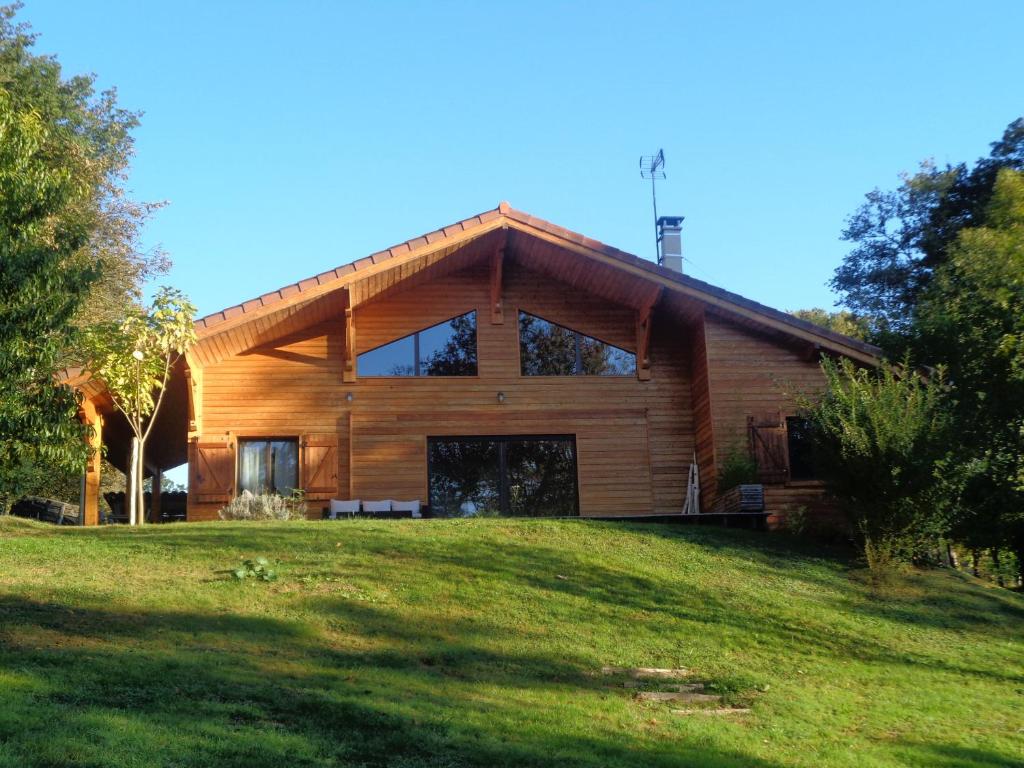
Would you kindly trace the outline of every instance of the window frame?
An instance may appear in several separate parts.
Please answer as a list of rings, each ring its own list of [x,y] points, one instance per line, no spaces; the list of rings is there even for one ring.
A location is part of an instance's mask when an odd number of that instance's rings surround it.
[[[479,312],[477,308],[472,308],[468,310],[418,329],[399,338],[393,339],[361,352],[356,352],[356,374],[358,378],[395,380],[444,379],[466,379],[479,378],[480,361],[479,350]],[[472,374],[464,374],[432,375],[420,373],[422,362],[420,358],[420,334],[470,314],[474,314],[474,338],[475,364],[476,372]],[[388,346],[402,341],[409,338],[413,338],[413,354],[414,358],[413,371],[412,375],[386,374],[363,374],[359,368],[359,358],[365,355]]]
[[[521,307],[516,307],[516,327],[518,374],[520,378],[532,379],[543,378],[564,378],[569,379],[584,378],[607,379],[636,379],[639,371],[637,353],[594,335],[580,331],[549,319],[534,312],[527,311]],[[565,374],[528,374],[523,371],[523,340],[520,328],[520,314],[525,314],[538,319],[574,334],[575,358],[574,365],[576,372]],[[607,346],[626,353],[633,357],[634,369],[632,373],[592,374],[579,372],[582,362],[582,353],[580,341],[581,336],[591,339]]]
[[[291,442],[296,444],[296,484],[292,490],[303,490],[303,447],[304,439],[303,435],[274,433],[269,435],[253,435],[239,436],[235,438],[235,497],[240,496],[244,490],[241,486],[242,456],[242,443],[261,442],[268,444],[274,442]]]

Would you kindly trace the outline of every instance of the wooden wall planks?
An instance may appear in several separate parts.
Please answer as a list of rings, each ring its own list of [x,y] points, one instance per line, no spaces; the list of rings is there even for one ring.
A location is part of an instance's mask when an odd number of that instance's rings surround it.
[[[449,378],[359,378],[353,383],[342,382],[344,324],[332,319],[258,349],[205,367],[203,392],[204,440],[272,435],[297,437],[334,431],[338,436],[338,495],[367,498],[426,498],[426,436],[453,434],[573,434],[577,436],[581,513],[587,515],[680,512],[695,439],[690,389],[689,329],[670,315],[655,313],[652,335],[652,380],[643,383],[635,377],[524,377],[520,375],[517,311],[521,308],[632,351],[636,344],[636,316],[634,308],[616,305],[530,271],[508,259],[503,274],[506,323],[490,324],[490,274],[486,261],[404,291],[390,291],[355,308],[357,354],[470,310],[477,310],[479,376]],[[209,517],[216,512],[195,505],[189,518]],[[498,404],[497,392],[505,392],[505,403]]]
[[[703,382],[696,383],[695,410],[698,416],[698,439],[705,511],[714,497],[715,475],[705,478],[708,466],[714,471],[731,451],[746,452],[750,451],[747,424],[748,416],[761,417],[767,414],[796,415],[799,396],[816,397],[823,387],[824,377],[816,360],[809,360],[799,345],[789,346],[747,327],[730,322],[710,312],[705,312],[703,341],[706,349],[706,393]],[[800,492],[784,493],[778,488],[766,493],[766,503],[772,505],[770,511],[785,515],[786,511],[805,504],[808,498],[823,494],[821,486],[803,487]],[[699,350],[694,349],[695,361],[701,357]],[[710,445],[705,436],[712,436]]]
[[[344,310],[275,342],[203,367],[203,442],[261,436],[337,435],[337,496],[360,498],[426,498],[426,436],[506,434],[569,434],[576,435],[581,515],[637,515],[679,512],[683,505],[688,467],[696,448],[706,509],[713,503],[718,466],[730,450],[747,450],[746,417],[771,412],[794,413],[797,393],[814,394],[823,383],[819,368],[804,351],[710,312],[681,311],[669,300],[655,307],[651,337],[652,380],[640,381],[635,377],[524,377],[519,374],[518,313],[521,309],[635,352],[637,307],[608,300],[614,287],[593,281],[604,296],[585,292],[537,271],[530,261],[509,255],[502,268],[504,323],[491,323],[490,260],[483,248],[480,260],[454,272],[442,271],[403,290],[399,285],[367,286],[354,312],[356,354],[471,310],[477,310],[479,376],[446,378],[359,378],[343,382],[345,338]],[[818,489],[768,496],[783,507],[801,504]],[[190,520],[215,516],[216,506],[200,504],[197,496],[190,508]],[[318,514],[322,500],[311,502],[311,514]],[[317,497],[331,496],[320,484]]]

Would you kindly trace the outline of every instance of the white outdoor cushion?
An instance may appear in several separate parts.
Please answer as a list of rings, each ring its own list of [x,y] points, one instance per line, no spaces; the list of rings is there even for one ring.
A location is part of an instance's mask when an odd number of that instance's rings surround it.
[[[359,512],[361,500],[346,500],[330,499],[330,508],[329,519],[336,519],[339,514],[354,514]]]
[[[383,500],[379,501],[364,501],[362,504],[362,508],[364,512],[371,513],[390,512],[392,509],[392,504],[391,500]]]
[[[404,501],[392,500],[391,505],[392,511],[399,512],[410,512],[413,518],[417,518],[421,517],[420,507],[422,503],[418,500]]]

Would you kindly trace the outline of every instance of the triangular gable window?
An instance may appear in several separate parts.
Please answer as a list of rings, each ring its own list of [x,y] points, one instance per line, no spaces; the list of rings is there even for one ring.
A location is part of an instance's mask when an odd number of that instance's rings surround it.
[[[358,355],[357,369],[360,376],[379,376],[392,377],[415,376],[473,376],[477,374],[476,312],[472,311]]]
[[[626,376],[636,374],[636,358],[634,354],[615,346],[525,312],[519,311],[519,323],[521,374],[527,376],[584,375]]]

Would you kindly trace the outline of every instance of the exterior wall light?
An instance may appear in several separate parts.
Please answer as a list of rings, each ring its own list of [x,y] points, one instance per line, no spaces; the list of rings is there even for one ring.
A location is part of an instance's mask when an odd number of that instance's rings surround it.
[[[347,392],[345,398],[348,403],[352,403],[354,399],[354,393],[350,392]]]
[[[504,392],[500,390],[497,394],[497,400],[499,404],[503,404],[506,400],[506,396]]]

